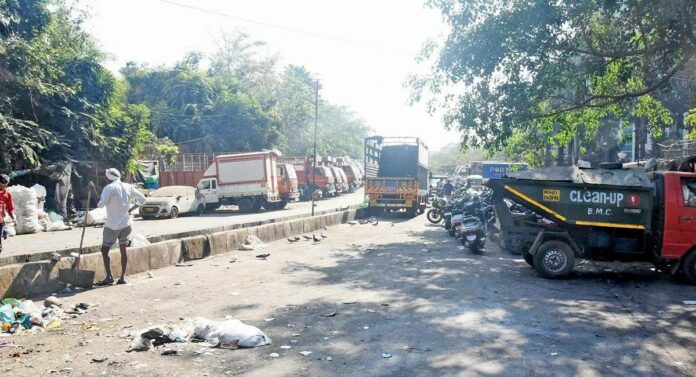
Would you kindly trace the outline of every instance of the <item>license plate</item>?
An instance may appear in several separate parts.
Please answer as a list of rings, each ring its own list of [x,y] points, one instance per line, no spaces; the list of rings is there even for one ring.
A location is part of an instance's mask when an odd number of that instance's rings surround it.
[[[156,209],[154,208],[143,208],[143,212],[148,213],[155,213],[156,211]]]
[[[444,212],[444,216],[451,216],[451,212]]]
[[[475,241],[476,237],[475,235],[467,235],[467,237],[466,237],[468,241]]]

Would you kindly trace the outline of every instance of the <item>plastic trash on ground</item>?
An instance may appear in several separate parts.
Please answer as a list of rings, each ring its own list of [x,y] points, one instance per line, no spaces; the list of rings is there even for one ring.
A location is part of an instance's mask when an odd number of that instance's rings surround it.
[[[189,331],[179,328],[171,326],[156,326],[141,330],[131,343],[129,351],[144,351],[148,350],[153,346],[159,346],[167,343],[180,342],[184,342],[188,341],[189,335]]]
[[[130,241],[131,241],[130,246],[133,247],[142,247],[150,245],[150,243],[144,235],[137,233],[132,235],[131,234]]]
[[[11,237],[16,236],[16,232],[15,223],[13,219],[8,215],[7,214],[4,218],[4,226],[3,230],[4,234],[8,237]]]
[[[188,325],[192,327],[192,337],[205,340],[212,346],[223,348],[251,348],[263,346],[271,344],[271,339],[263,333],[260,329],[237,320],[214,321],[203,318],[196,318],[189,320]]]
[[[262,249],[266,247],[266,245],[257,237],[253,235],[250,235],[246,237],[244,244],[239,247],[239,250],[250,251]]]

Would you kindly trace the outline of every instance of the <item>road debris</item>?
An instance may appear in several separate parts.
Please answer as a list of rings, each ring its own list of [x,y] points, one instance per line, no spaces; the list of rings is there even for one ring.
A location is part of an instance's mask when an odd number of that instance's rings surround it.
[[[391,358],[392,355],[390,353],[384,352],[382,354],[383,359],[384,358]]]
[[[337,311],[333,310],[335,311],[333,311],[326,313],[320,315],[323,317],[335,317],[337,315]]]
[[[244,244],[239,247],[239,250],[246,251],[252,251],[261,249],[265,249],[266,245],[256,236],[252,235],[248,235],[245,240]]]
[[[302,352],[298,352],[302,355],[306,357],[313,353],[312,351],[300,351]]]
[[[268,356],[271,358],[277,358],[281,356],[279,354],[274,352],[275,353],[270,353]]]
[[[258,259],[263,260],[265,260],[272,254],[268,253],[263,253],[265,254],[261,254],[254,256]]]

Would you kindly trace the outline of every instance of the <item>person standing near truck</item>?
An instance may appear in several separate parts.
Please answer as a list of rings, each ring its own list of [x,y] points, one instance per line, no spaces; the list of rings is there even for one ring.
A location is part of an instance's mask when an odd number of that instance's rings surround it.
[[[452,195],[454,190],[454,186],[452,184],[449,180],[445,180],[445,183],[442,190],[444,194],[447,201],[450,202],[452,199]]]
[[[121,177],[119,171],[114,168],[106,169],[106,179],[111,182],[103,189],[98,203],[98,207],[106,209],[107,217],[103,232],[103,238],[101,250],[106,276],[104,280],[96,284],[99,285],[110,285],[114,283],[113,274],[112,276],[109,252],[114,243],[118,241],[121,254],[121,275],[116,284],[126,284],[125,275],[127,264],[127,249],[128,237],[132,231],[131,226],[132,219],[130,215],[133,210],[145,203],[145,197],[131,185],[120,181]],[[137,200],[138,204],[131,206],[133,199]],[[90,188],[94,190],[94,185],[90,182]]]
[[[6,238],[4,230],[4,219],[6,213],[14,220],[15,220],[13,203],[12,196],[8,190],[7,192],[7,186],[10,181],[10,177],[4,174],[0,175],[0,254],[3,249],[2,241]]]

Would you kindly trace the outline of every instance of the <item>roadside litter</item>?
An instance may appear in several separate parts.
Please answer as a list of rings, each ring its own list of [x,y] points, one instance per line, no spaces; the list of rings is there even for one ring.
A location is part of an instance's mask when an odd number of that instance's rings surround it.
[[[147,246],[151,244],[150,243],[147,238],[144,235],[137,233],[131,236],[129,240],[129,246],[134,248]]]
[[[262,249],[264,249],[266,246],[259,238],[253,235],[250,235],[246,237],[244,244],[239,247],[239,250],[246,251],[252,251]]]
[[[84,303],[78,304],[71,308],[66,310],[62,309],[63,304],[60,300],[54,297],[49,297],[43,302],[44,308],[42,309],[31,300],[21,300],[13,298],[6,298],[1,301],[0,310],[0,324],[1,332],[15,334],[22,332],[33,331],[37,329],[50,330],[56,329],[62,327],[62,321],[66,319],[68,314],[83,314],[89,305]]]
[[[106,220],[106,208],[96,208],[89,211],[86,216],[85,221],[85,225],[89,226],[94,225],[98,225],[105,224]]]
[[[163,344],[178,342],[182,343],[194,340],[204,341],[211,347],[216,347],[225,349],[252,348],[271,344],[271,339],[259,329],[253,326],[247,325],[238,320],[213,321],[201,317],[187,320],[183,327],[165,326],[151,327],[140,332],[133,340],[128,351],[145,351]]]

